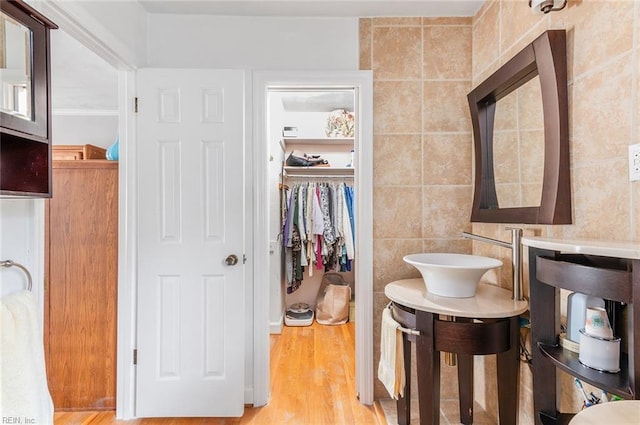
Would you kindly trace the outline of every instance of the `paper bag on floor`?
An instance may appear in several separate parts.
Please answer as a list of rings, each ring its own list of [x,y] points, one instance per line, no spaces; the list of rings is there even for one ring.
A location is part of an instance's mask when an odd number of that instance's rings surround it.
[[[319,324],[332,325],[343,324],[347,322],[349,317],[349,304],[351,297],[351,290],[350,286],[329,284],[325,287],[324,294],[317,300],[316,311],[316,319]]]

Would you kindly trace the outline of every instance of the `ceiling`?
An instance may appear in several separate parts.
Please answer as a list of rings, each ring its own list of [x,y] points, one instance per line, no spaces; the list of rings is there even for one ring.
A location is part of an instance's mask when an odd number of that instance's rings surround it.
[[[287,0],[281,1],[265,0],[137,0],[150,13],[193,14],[209,14],[226,16],[341,17],[395,16],[473,16],[477,12],[484,0],[330,0]],[[62,31],[52,31],[52,84],[54,112],[80,110],[117,111],[117,71],[112,67]],[[289,99],[288,106],[295,109],[296,97]],[[329,96],[332,103],[337,100]]]
[[[118,111],[118,75],[116,69],[62,30],[51,31],[51,68],[52,106],[54,113],[82,110],[89,111]]]
[[[474,16],[485,0],[282,0],[278,1],[274,0],[138,0],[145,10],[151,13],[186,14],[203,14],[229,16],[272,16],[293,17],[297,16],[314,17],[338,17],[415,16],[425,17],[448,16]]]

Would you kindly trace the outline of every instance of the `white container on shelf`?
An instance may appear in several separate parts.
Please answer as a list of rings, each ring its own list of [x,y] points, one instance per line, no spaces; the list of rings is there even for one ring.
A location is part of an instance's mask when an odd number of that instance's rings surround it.
[[[579,361],[586,366],[601,371],[615,373],[620,372],[620,338],[606,339],[593,336],[586,333],[584,329],[579,329],[580,337]]]
[[[586,309],[589,307],[600,307],[604,308],[605,304],[603,299],[576,292],[569,294],[567,301],[567,338],[575,343],[579,343],[580,335],[579,330],[585,327],[586,313]]]

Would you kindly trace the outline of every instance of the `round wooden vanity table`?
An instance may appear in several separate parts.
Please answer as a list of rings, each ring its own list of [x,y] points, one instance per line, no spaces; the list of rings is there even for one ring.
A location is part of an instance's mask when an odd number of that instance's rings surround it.
[[[416,356],[420,425],[439,425],[440,385],[440,352],[457,353],[459,390],[460,420],[462,424],[473,424],[473,355],[497,354],[497,375],[500,424],[517,424],[519,377],[519,315],[528,310],[528,302],[511,300],[511,292],[493,285],[481,283],[474,298],[446,298],[427,293],[423,279],[407,279],[393,282],[385,285],[385,294],[392,302],[391,308],[393,317],[403,327],[417,332],[403,333],[403,341],[406,383],[404,396],[397,401],[398,425],[410,424],[410,410],[411,342],[416,342]],[[443,320],[440,316],[446,316],[451,320]]]

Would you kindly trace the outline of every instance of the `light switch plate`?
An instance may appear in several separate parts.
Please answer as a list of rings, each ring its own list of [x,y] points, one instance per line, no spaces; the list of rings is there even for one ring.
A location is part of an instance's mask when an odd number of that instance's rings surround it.
[[[635,144],[633,145],[629,145],[629,181],[640,181],[640,144]]]

